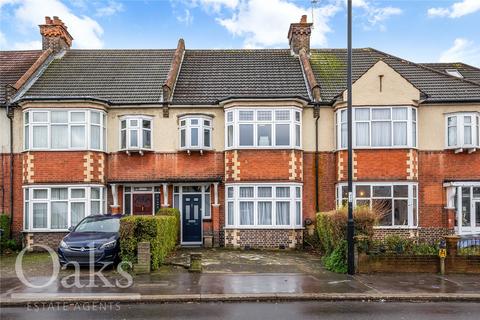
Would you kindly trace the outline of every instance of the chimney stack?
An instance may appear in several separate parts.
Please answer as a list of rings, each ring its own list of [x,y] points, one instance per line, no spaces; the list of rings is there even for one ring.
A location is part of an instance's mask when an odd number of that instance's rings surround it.
[[[71,48],[73,38],[72,37],[67,30],[67,28],[63,22],[56,16],[53,17],[53,21],[50,17],[46,16],[45,19],[45,24],[39,25],[40,29],[40,33],[42,36],[42,49],[46,50],[50,48],[55,52],[58,52],[67,49]]]
[[[307,15],[302,15],[301,19],[299,23],[291,23],[288,34],[289,43],[292,54],[297,55],[303,47],[308,55],[310,52],[310,43],[311,27],[314,23],[307,23]]]

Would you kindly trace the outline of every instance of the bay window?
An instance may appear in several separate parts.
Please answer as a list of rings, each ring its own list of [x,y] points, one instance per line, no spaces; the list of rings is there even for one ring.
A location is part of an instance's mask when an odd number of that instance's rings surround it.
[[[106,151],[106,114],[102,111],[82,109],[69,110],[61,109],[36,109],[24,111],[24,150],[99,150]]]
[[[212,118],[208,116],[191,115],[187,115],[179,118],[180,149],[185,150],[199,150],[212,149]]]
[[[122,116],[120,119],[120,149],[129,151],[130,150],[150,150],[152,147],[152,117],[148,116]]]
[[[236,184],[231,184],[226,186],[226,227],[239,228],[302,228],[302,206],[301,185],[297,184],[258,184],[254,185]]]
[[[66,231],[71,226],[75,226],[86,216],[96,214],[105,214],[106,210],[106,189],[102,186],[36,186],[32,187],[24,188],[24,230],[53,230]]]
[[[353,190],[353,200],[354,206],[366,206],[376,209],[382,214],[379,222],[379,227],[413,227],[417,226],[418,216],[417,187],[417,183],[354,183]],[[348,193],[347,185],[343,183],[337,186],[337,203],[339,207],[347,205]]]
[[[412,107],[355,107],[353,110],[353,146],[356,148],[409,148],[416,147],[416,134],[417,130],[416,125],[417,119],[416,108]],[[347,147],[347,109],[341,109],[336,112],[337,149],[343,149]]]
[[[474,149],[480,147],[480,115],[476,112],[464,112],[460,113],[448,114],[446,117],[446,149],[460,149],[464,148],[469,149]]]
[[[284,108],[280,109],[266,108],[245,109],[241,108],[235,108],[226,110],[226,148],[301,148],[301,110],[296,108]]]

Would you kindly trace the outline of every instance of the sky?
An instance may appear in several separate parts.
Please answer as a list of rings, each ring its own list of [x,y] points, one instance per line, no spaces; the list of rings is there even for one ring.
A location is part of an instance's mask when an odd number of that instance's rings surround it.
[[[287,32],[290,23],[299,21],[302,14],[307,14],[309,22],[314,23],[310,45],[315,48],[346,48],[346,0],[135,0],[0,0],[0,50],[41,49],[41,41],[38,25],[43,23],[45,16],[59,16],[65,23],[74,39],[72,47],[84,49],[111,48],[175,48],[179,38],[184,38],[187,49],[201,48],[218,49],[243,48],[288,48]],[[455,62],[460,61],[480,67],[480,0],[353,0],[353,47],[372,47],[415,62]]]

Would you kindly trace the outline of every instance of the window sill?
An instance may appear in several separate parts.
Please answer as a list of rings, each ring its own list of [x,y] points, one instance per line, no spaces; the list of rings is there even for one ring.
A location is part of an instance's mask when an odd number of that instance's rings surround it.
[[[67,229],[35,229],[25,230],[25,229],[21,231],[24,233],[68,233],[71,232]]]
[[[397,229],[410,230],[414,230],[418,229],[418,226],[375,226],[372,228],[377,229],[383,230],[388,229],[393,229],[393,230]]]
[[[299,151],[303,150],[302,147],[283,146],[275,147],[255,146],[240,146],[236,147],[228,147],[225,149],[226,151],[239,150],[299,150]]]
[[[393,147],[353,147],[353,150],[394,150],[409,149],[418,150],[418,147],[402,146],[397,146]],[[334,150],[337,151],[346,151],[349,149],[345,148],[338,148]]]
[[[300,230],[305,228],[302,226],[224,226],[223,229],[226,230]]]
[[[36,149],[32,148],[30,149],[23,149],[22,153],[23,152],[79,152],[83,151],[96,152],[101,152],[105,153],[108,151],[97,149],[91,149],[85,148],[71,149],[73,148],[67,149],[49,149],[41,148]]]

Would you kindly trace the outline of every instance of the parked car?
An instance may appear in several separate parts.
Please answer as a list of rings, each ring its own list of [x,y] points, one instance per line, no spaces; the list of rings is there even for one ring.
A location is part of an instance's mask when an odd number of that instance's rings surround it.
[[[91,265],[102,265],[115,263],[119,261],[119,231],[121,215],[93,215],[84,218],[73,228],[70,233],[63,238],[58,248],[58,254],[61,266],[75,262],[82,266]]]

